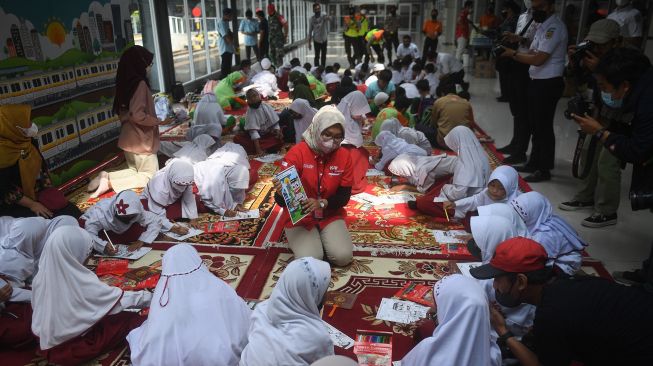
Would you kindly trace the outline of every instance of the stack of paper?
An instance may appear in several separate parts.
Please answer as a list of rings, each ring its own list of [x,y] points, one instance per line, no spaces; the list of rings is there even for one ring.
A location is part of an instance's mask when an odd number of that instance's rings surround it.
[[[450,230],[446,231],[440,230],[433,230],[433,234],[436,241],[441,244],[463,244],[467,242],[463,239],[460,239],[459,236],[465,236],[470,235],[466,231],[462,230]]]
[[[263,163],[272,163],[279,160],[283,159],[283,156],[278,154],[269,154],[259,157],[253,159]]]
[[[377,319],[395,322],[405,324],[410,324],[426,317],[429,309],[429,307],[423,306],[410,301],[404,301],[395,299],[383,298],[379,307],[376,317]]]
[[[223,215],[220,221],[234,221],[239,220],[252,219],[259,218],[260,214],[258,209],[253,209],[255,210],[251,210],[242,212],[237,212],[236,216],[230,217],[224,216]]]

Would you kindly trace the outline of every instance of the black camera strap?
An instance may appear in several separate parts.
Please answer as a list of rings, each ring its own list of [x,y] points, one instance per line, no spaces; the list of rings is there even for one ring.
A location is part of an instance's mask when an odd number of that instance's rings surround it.
[[[572,164],[572,173],[575,178],[584,179],[588,177],[593,164],[594,157],[596,153],[598,139],[592,135],[588,135],[581,130],[577,130],[579,135]],[[590,138],[589,144],[583,167],[582,172],[579,172],[580,163],[583,156],[583,150],[585,142],[588,137]]]

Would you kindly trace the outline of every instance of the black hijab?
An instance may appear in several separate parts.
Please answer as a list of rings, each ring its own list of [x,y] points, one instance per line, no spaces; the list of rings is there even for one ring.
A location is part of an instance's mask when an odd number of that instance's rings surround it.
[[[331,98],[331,102],[337,104],[347,95],[351,92],[356,91],[357,89],[353,82],[351,78],[345,75],[341,80],[340,84],[335,90]]]
[[[130,101],[140,82],[144,81],[148,84],[146,68],[152,63],[154,55],[143,46],[134,45],[123,52],[119,61],[116,77],[115,94],[113,108],[114,113],[119,113],[121,109],[128,109]]]

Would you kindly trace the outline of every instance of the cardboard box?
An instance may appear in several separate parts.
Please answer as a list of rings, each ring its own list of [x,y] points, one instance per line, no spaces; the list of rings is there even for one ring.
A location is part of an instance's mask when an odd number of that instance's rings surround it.
[[[490,60],[475,60],[473,76],[477,78],[496,78],[496,73],[494,61]]]

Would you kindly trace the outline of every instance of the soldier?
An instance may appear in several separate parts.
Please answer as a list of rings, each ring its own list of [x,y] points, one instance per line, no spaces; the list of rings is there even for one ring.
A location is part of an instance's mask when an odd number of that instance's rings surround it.
[[[276,67],[280,66],[283,62],[284,51],[283,49],[288,37],[288,24],[286,19],[282,15],[278,13],[274,4],[269,4],[267,8],[269,19],[269,31],[270,57]]]

